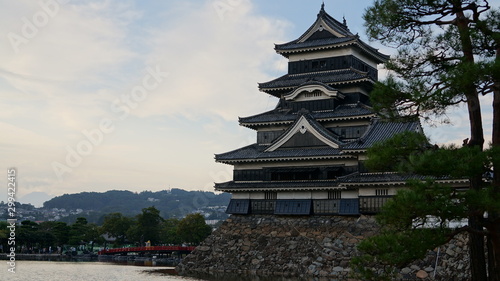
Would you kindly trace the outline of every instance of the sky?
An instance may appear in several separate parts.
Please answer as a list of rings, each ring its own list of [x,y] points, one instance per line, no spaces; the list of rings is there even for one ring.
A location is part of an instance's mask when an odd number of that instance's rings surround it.
[[[15,167],[17,184],[15,199],[40,206],[42,202],[59,195],[83,192],[102,192],[115,189],[139,192],[146,190],[157,191],[172,188],[213,191],[213,183],[232,180],[232,166],[215,163],[214,154],[226,152],[255,142],[256,132],[238,125],[238,117],[251,116],[274,108],[278,100],[258,90],[257,83],[269,81],[286,73],[287,60],[274,52],[274,45],[296,39],[315,21],[322,0],[168,0],[87,0],[0,0],[0,90],[0,163],[7,183],[7,170]],[[362,17],[363,11],[372,1],[325,0],[325,10],[339,21],[345,16],[349,28],[366,42]],[[468,134],[467,117],[462,108],[450,112],[452,125],[424,128],[431,140],[437,143],[460,143]],[[491,111],[485,109],[485,135],[491,134]],[[383,53],[394,54],[395,50],[370,42]],[[0,191],[0,201],[7,201],[7,187]],[[484,97],[484,109],[490,102],[489,97]],[[495,7],[500,7],[500,0],[490,2]],[[387,73],[382,68],[379,73],[382,79]]]

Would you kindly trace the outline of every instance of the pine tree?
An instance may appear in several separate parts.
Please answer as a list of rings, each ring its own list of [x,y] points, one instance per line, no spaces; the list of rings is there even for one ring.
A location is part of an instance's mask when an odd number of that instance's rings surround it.
[[[467,174],[472,193],[463,198],[466,211],[463,215],[467,215],[469,222],[471,269],[473,280],[491,280],[500,281],[500,220],[495,207],[487,206],[491,201],[486,198],[500,199],[500,173],[493,173],[492,187],[487,189],[488,197],[483,196],[485,189],[482,179],[483,166],[500,167],[495,153],[500,144],[500,11],[491,7],[488,1],[458,0],[436,0],[432,1],[410,0],[377,0],[366,11],[364,16],[369,37],[380,40],[385,45],[398,47],[398,54],[385,66],[394,73],[384,83],[378,83],[371,95],[374,108],[389,118],[422,117],[428,121],[443,115],[449,107],[462,103],[467,105],[470,128],[470,136],[465,149],[448,148],[441,154],[451,156],[454,161],[462,161],[457,156],[469,155],[471,150],[477,154],[490,156],[486,162],[471,163],[473,174]],[[492,149],[483,153],[484,135],[479,95],[493,94],[493,126]],[[489,274],[487,274],[484,247],[484,235],[488,238],[488,262]],[[416,163],[426,160],[414,154],[406,160],[406,164]],[[488,218],[483,220],[483,215],[486,210],[490,210]],[[430,181],[427,186],[440,190]],[[448,198],[455,203],[458,198]],[[425,208],[421,211],[432,211]]]

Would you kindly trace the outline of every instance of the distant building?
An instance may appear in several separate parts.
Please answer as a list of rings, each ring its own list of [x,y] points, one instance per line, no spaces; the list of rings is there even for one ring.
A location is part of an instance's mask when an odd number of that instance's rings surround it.
[[[287,74],[271,81],[259,84],[259,90],[280,99],[274,110],[238,119],[241,125],[256,131],[258,141],[254,144],[214,156],[216,161],[234,166],[233,181],[215,184],[215,190],[230,192],[232,197],[226,212],[232,214],[321,215],[357,215],[361,213],[374,213],[406,182],[404,177],[390,173],[367,173],[363,167],[367,149],[375,143],[389,138],[396,134],[408,131],[422,132],[419,121],[402,123],[383,121],[370,107],[369,94],[378,76],[377,66],[390,58],[368,45],[349,30],[345,21],[340,22],[326,13],[323,4],[316,20],[299,38],[284,44],[275,45],[276,52],[289,60]]]

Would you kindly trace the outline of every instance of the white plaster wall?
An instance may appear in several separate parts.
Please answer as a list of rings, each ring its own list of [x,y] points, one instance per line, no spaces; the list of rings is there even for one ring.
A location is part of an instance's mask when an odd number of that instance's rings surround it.
[[[310,52],[306,53],[290,54],[289,57],[289,61],[292,62],[303,60],[319,59],[322,58],[340,56],[352,55],[353,54],[352,49],[348,48],[344,48],[346,49],[339,49],[322,51]]]
[[[236,193],[232,193],[232,199],[250,199],[250,194],[247,192],[240,192]]]
[[[250,199],[265,199],[265,194],[262,192],[254,192],[250,193]]]
[[[344,199],[354,199],[358,198],[358,191],[355,191],[350,190],[346,191],[342,191],[341,198]]]
[[[277,199],[311,199],[312,197],[312,196],[311,192],[279,192],[277,195]]]
[[[308,60],[325,58],[339,56],[343,56],[352,55],[363,61],[367,64],[374,68],[377,68],[377,64],[375,63],[369,58],[365,56],[360,52],[356,49],[353,49],[352,45],[344,48],[331,50],[321,51],[317,51],[308,53],[290,54],[289,57],[289,61],[292,62],[303,60]]]
[[[345,93],[351,93],[360,92],[368,96],[369,96],[369,93],[364,88],[360,87],[345,87],[347,88],[342,88],[342,92]]]
[[[312,199],[328,199],[328,192],[326,191],[313,191],[312,194]]]
[[[404,188],[402,187],[401,187],[388,186],[386,187],[361,187],[359,190],[359,195],[362,196],[376,196],[376,190],[379,189],[388,189],[388,195],[395,195],[398,189]]]

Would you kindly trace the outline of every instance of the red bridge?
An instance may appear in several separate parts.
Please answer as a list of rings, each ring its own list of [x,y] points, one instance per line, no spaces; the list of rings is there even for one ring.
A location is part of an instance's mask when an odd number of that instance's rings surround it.
[[[169,253],[176,252],[185,253],[189,253],[197,247],[191,246],[149,246],[147,247],[137,247],[119,248],[103,250],[99,251],[97,255],[121,255],[131,253],[148,253],[148,252],[161,254],[162,253]]]

